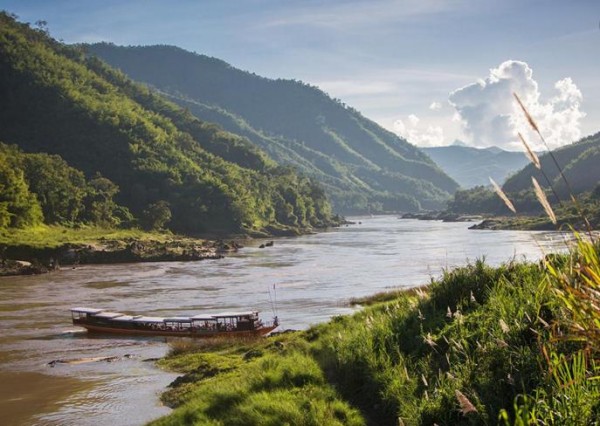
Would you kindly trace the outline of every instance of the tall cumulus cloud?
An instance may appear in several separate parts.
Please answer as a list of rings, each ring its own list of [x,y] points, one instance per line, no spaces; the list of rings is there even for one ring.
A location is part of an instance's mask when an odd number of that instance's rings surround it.
[[[458,89],[450,94],[449,102],[456,110],[456,118],[462,122],[466,135],[474,146],[489,146],[494,145],[509,149],[520,149],[520,143],[516,137],[517,132],[523,133],[535,149],[542,149],[541,143],[532,133],[512,94],[517,93],[537,123],[551,149],[573,142],[581,137],[580,120],[586,115],[580,108],[582,93],[570,78],[565,78],[555,83],[556,95],[543,102],[537,83],[533,78],[533,71],[526,62],[508,60],[491,70],[487,78]]]
[[[405,121],[399,119],[394,122],[394,129],[397,134],[409,141],[409,142],[421,147],[431,147],[443,145],[444,141],[444,133],[442,127],[434,125],[426,125],[422,124],[420,118],[413,114],[410,114]]]

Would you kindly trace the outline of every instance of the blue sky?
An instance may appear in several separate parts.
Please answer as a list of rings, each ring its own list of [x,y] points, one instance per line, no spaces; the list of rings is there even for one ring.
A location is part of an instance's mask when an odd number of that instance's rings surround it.
[[[600,130],[600,82],[597,77],[600,66],[600,1],[482,0],[340,0],[336,1],[234,0],[200,1],[114,0],[0,0],[0,8],[16,14],[24,21],[47,20],[51,35],[68,43],[106,41],[127,45],[170,44],[225,60],[235,66],[267,77],[299,79],[318,86],[387,128],[401,134],[417,145],[449,144],[458,138],[478,147],[495,144],[515,149],[514,134],[522,123],[513,113],[512,90],[523,90],[522,96],[551,136],[551,144],[557,146]]]

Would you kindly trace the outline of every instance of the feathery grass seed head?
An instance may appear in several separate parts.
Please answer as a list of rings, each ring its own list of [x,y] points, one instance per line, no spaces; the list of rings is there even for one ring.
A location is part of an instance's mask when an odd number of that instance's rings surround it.
[[[529,145],[526,141],[521,133],[519,131],[518,136],[519,138],[523,144],[525,148],[525,153],[528,158],[535,167],[539,170],[541,170],[541,163],[536,153],[531,149]]]
[[[498,184],[490,177],[489,178],[489,179],[496,193],[503,201],[509,210],[516,214],[516,209],[513,204]]]
[[[517,94],[513,92],[513,95],[518,103],[526,118],[531,127],[539,134],[540,134],[539,128],[537,124],[526,108],[521,100]]]
[[[557,225],[557,220],[553,210],[544,192],[539,184],[536,179],[532,175],[532,182],[534,186],[535,193],[538,200],[544,209],[546,213],[554,225]]]
[[[469,400],[464,394],[457,389],[456,391],[455,389],[455,394],[458,402],[460,406],[460,410],[463,415],[465,415],[472,412],[478,412],[476,408]]]

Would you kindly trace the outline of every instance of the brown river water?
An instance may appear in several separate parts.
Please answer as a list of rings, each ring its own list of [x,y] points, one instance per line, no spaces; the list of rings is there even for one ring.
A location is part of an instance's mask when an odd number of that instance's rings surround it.
[[[159,402],[159,394],[177,376],[157,369],[152,360],[167,353],[169,345],[164,339],[94,336],[71,324],[69,308],[79,306],[98,307],[121,312],[159,316],[182,316],[204,312],[257,309],[266,321],[276,313],[281,321],[281,329],[301,329],[355,309],[348,306],[349,298],[369,295],[381,291],[424,284],[447,268],[458,266],[485,256],[487,263],[495,265],[513,259],[537,260],[547,251],[564,247],[558,234],[540,232],[467,230],[469,224],[410,220],[400,220],[392,216],[354,218],[361,223],[313,235],[276,239],[274,247],[259,249],[260,240],[249,242],[243,250],[224,259],[195,262],[183,262],[81,266],[75,269],[65,268],[55,273],[29,277],[0,278],[0,425],[141,425],[170,411]],[[83,359],[115,357],[112,361],[77,362]],[[76,361],[50,365],[53,360]]]

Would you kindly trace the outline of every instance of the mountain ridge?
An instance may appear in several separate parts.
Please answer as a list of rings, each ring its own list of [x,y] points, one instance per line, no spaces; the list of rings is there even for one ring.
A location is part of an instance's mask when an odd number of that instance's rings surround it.
[[[528,161],[524,153],[504,150],[498,147],[476,148],[463,145],[452,145],[439,147],[427,147],[421,149],[426,153],[449,175],[455,179],[463,188],[471,188],[480,185],[489,185],[489,176],[501,185],[511,174],[516,172],[526,165]]]
[[[574,194],[594,190],[600,181],[600,167],[596,166],[600,163],[600,132],[582,138],[575,142],[552,151],[554,157],[561,168],[567,181]],[[517,192],[531,188],[531,177],[535,177],[542,187],[548,187],[548,183],[540,171],[535,168],[533,164],[528,164],[525,168],[509,178],[504,184],[503,189],[508,192]],[[546,153],[539,156],[542,168],[557,192],[563,197],[568,196],[569,189],[563,180],[550,154]]]
[[[332,99],[320,89],[295,80],[270,79],[240,70],[219,59],[193,53],[171,46],[147,46],[125,47],[102,43],[84,46],[90,55],[95,55],[125,73],[134,80],[143,82],[185,108],[200,119],[210,120],[235,133],[242,133],[253,143],[263,149],[280,164],[291,165],[321,182],[337,208],[343,211],[412,210],[441,207],[458,185],[424,154],[404,140],[367,119],[357,111]]]
[[[129,79],[100,60],[88,57],[79,49],[67,46],[53,39],[44,31],[19,22],[11,15],[0,12],[0,123],[0,140],[17,146],[25,152],[41,152],[60,156],[70,166],[83,172],[88,179],[99,172],[119,187],[115,201],[127,207],[137,218],[157,204],[166,207],[172,215],[171,230],[189,233],[214,232],[237,232],[308,228],[330,224],[331,211],[322,189],[312,181],[288,168],[279,167],[251,143],[216,126],[199,120],[188,112]]]

